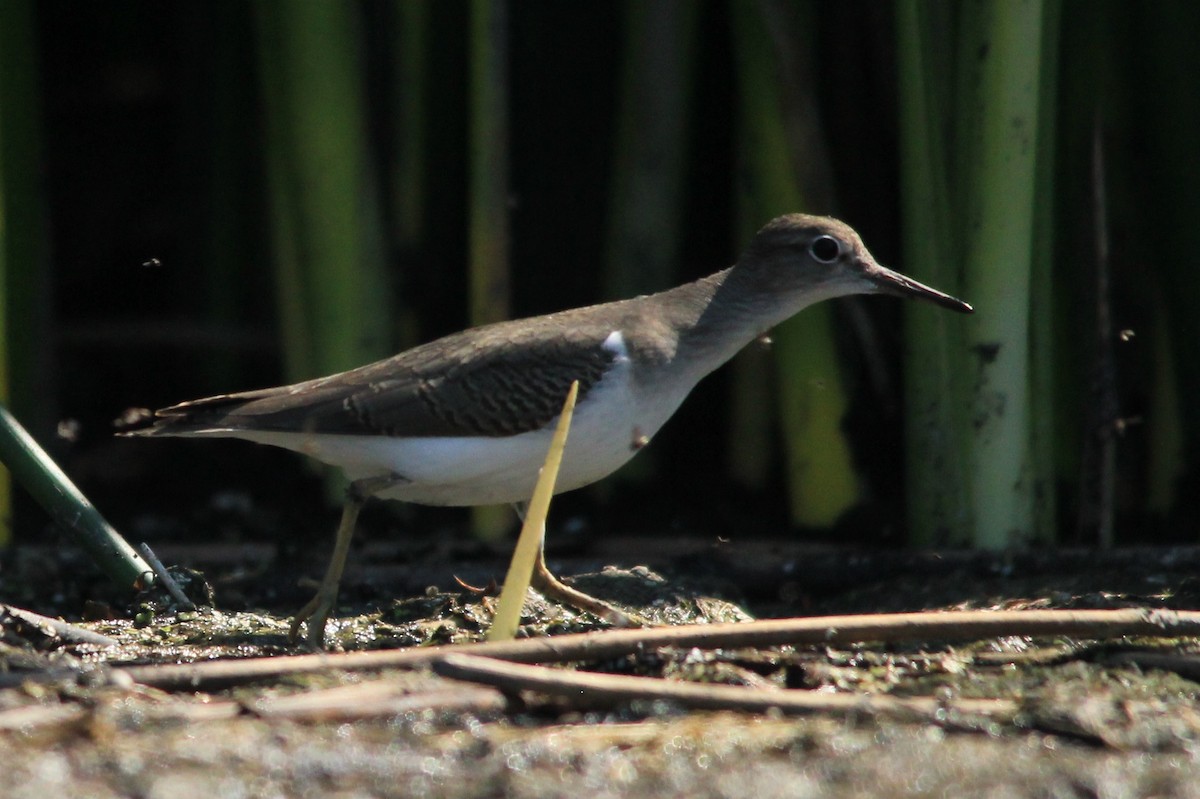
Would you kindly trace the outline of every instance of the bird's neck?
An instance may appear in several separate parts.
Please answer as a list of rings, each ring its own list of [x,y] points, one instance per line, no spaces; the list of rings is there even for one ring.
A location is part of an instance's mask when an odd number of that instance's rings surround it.
[[[698,379],[722,365],[748,344],[809,305],[846,292],[816,288],[803,291],[789,290],[769,291],[755,284],[734,266],[725,270],[657,295],[664,314],[678,334],[676,368],[689,373]]]

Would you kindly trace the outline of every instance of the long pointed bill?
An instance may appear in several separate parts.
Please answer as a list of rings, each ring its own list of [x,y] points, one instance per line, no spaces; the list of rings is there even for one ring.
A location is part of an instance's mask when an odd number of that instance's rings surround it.
[[[876,287],[876,293],[880,293],[929,301],[946,308],[962,313],[973,313],[974,309],[970,304],[914,280],[904,275],[877,264],[864,264],[862,269]]]

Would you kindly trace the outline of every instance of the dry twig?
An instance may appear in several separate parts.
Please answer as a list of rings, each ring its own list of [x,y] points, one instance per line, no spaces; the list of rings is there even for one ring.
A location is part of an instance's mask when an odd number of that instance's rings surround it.
[[[33,612],[8,605],[0,605],[0,614],[5,613],[12,617],[24,622],[47,630],[55,636],[70,644],[89,644],[99,646],[117,646],[119,642],[111,637],[83,628],[71,624],[62,620],[44,616]]]
[[[363,683],[309,691],[288,696],[263,698],[247,704],[248,710],[262,717],[309,721],[345,721],[394,716],[414,711],[430,709],[440,711],[483,713],[504,711],[508,703],[501,692],[493,688],[476,685],[464,686],[443,683],[417,690],[394,679],[385,678]]]
[[[954,723],[958,727],[968,718],[982,716],[992,720],[1011,721],[1019,709],[1018,702],[998,699],[961,699],[945,702],[931,698],[839,693],[819,693],[807,690],[766,689],[682,682],[653,678],[568,671],[531,665],[508,663],[484,657],[449,653],[434,664],[435,671],[447,677],[495,686],[506,692],[530,691],[561,697],[584,707],[607,707],[636,700],[669,701],[687,709],[756,712],[778,711],[789,714],[803,714],[820,712],[856,712],[940,724]]]
[[[212,689],[289,675],[338,669],[356,671],[427,665],[449,654],[468,654],[526,663],[604,660],[665,647],[731,648],[813,644],[834,645],[864,642],[967,641],[999,636],[1066,636],[1093,639],[1130,635],[1157,637],[1200,636],[1200,612],[1135,609],[1113,610],[1044,610],[902,613],[773,620],[744,623],[617,630],[503,642],[336,654],[317,654],[148,666],[117,667],[136,682],[168,690]]]

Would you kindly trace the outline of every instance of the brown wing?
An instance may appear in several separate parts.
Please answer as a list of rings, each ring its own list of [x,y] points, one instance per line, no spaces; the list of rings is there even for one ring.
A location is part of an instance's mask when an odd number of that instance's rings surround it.
[[[580,380],[580,402],[613,364],[615,354],[601,346],[608,332],[576,330],[549,336],[539,329],[502,324],[444,338],[379,362],[336,375],[289,386],[207,398],[159,410],[155,427],[137,433],[144,435],[172,435],[208,429],[292,431],[393,436],[507,436],[542,428],[559,414],[572,380]]]

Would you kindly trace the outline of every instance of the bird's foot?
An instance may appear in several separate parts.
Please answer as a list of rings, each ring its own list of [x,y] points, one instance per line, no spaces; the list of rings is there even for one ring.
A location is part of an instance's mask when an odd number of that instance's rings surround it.
[[[617,627],[624,628],[637,628],[651,626],[650,622],[637,615],[623,611],[600,599],[566,585],[553,575],[545,565],[544,559],[539,558],[532,576],[532,586],[548,598],[589,613]]]
[[[301,625],[307,624],[305,640],[308,646],[315,650],[324,649],[325,626],[335,606],[337,594],[336,589],[331,593],[322,588],[314,597],[293,616],[289,631],[289,642],[294,643],[298,640]]]

